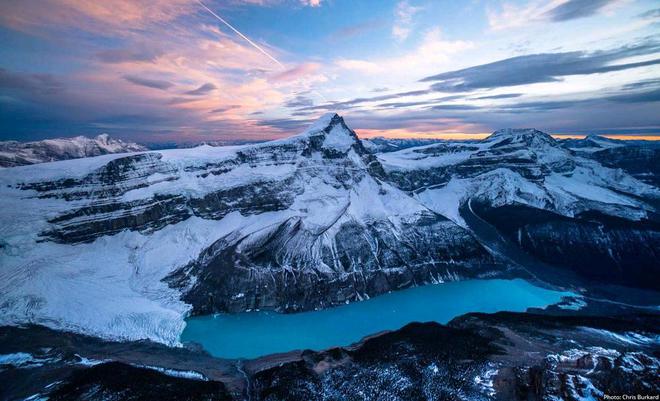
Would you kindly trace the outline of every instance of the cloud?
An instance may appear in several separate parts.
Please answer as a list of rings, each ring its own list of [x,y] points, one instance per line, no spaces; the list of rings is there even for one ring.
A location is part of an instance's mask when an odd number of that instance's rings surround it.
[[[638,18],[645,19],[653,20],[660,19],[660,8],[655,8],[657,9],[652,9],[638,15]]]
[[[430,90],[416,90],[414,91],[400,92],[392,94],[383,95],[371,97],[366,97],[356,98],[344,101],[334,101],[319,105],[303,107],[299,108],[299,111],[326,110],[340,110],[349,109],[360,104],[394,99],[411,96],[417,96],[430,93]]]
[[[614,3],[614,0],[569,0],[544,13],[544,17],[554,22],[558,22],[565,21],[592,16],[608,5]]]
[[[464,95],[453,95],[439,98],[421,100],[417,101],[399,102],[395,102],[383,103],[376,106],[379,108],[398,108],[416,106],[426,106],[437,105],[437,103],[451,101],[461,99],[465,99]]]
[[[0,68],[0,88],[7,89],[12,89],[39,95],[52,95],[60,93],[64,89],[64,85],[52,75],[48,74],[33,74],[13,72]]]
[[[451,56],[474,47],[474,43],[462,40],[447,40],[437,26],[424,32],[422,39],[418,46],[398,56],[378,58],[370,60],[350,59],[340,59],[333,62],[336,66],[345,70],[357,72],[366,75],[382,74],[389,80],[394,81],[408,81],[414,76],[420,77],[426,75],[451,61]],[[384,81],[379,84],[390,85],[389,81]]]
[[[401,42],[407,39],[412,29],[413,23],[413,17],[422,10],[422,7],[411,6],[407,0],[403,0],[398,3],[395,9],[395,19],[391,33],[395,40]]]
[[[364,73],[373,73],[378,72],[382,70],[383,66],[376,63],[364,60],[352,59],[341,59],[335,61],[335,64],[341,68],[348,70],[358,71]]]
[[[279,130],[285,131],[290,133],[304,130],[314,119],[300,120],[288,118],[283,118],[281,119],[268,119],[260,120],[256,121],[256,125],[262,127],[270,127],[275,128]]]
[[[636,56],[653,54],[660,51],[660,42],[650,42],[633,46],[623,47],[611,50],[587,53],[582,51],[559,53],[549,53],[520,56],[459,70],[442,73],[424,78],[421,82],[436,82],[431,86],[432,90],[447,92],[465,92],[480,89],[488,89],[538,83],[559,81],[562,77],[570,75],[584,75],[617,71],[633,68],[660,64],[660,58],[636,62],[612,64],[617,61]]]
[[[196,5],[195,0],[109,0],[99,1],[77,0],[6,0],[0,6],[0,24],[27,32],[37,29],[57,27],[70,27],[84,30],[98,34],[108,33],[108,29],[112,30],[113,34],[129,34],[131,29],[144,28],[152,24],[172,21],[182,15],[189,13],[195,9]]]
[[[385,25],[384,21],[380,19],[375,19],[364,22],[356,24],[346,26],[338,29],[329,35],[329,39],[334,42],[337,42],[349,39],[380,28]]]
[[[626,84],[620,89],[624,90],[627,90],[646,89],[650,87],[655,88],[660,88],[660,78],[656,79],[654,79],[644,80]]]
[[[284,105],[289,108],[309,107],[314,105],[314,101],[310,98],[306,96],[302,95],[298,95],[293,98],[287,101]]]
[[[224,113],[231,110],[239,109],[242,106],[238,105],[227,105],[225,106],[224,106],[211,110],[211,113]]]
[[[478,100],[497,99],[503,99],[516,98],[522,96],[522,94],[520,93],[509,93],[505,94],[492,95],[476,97],[474,99]]]
[[[131,75],[126,75],[122,77],[127,81],[140,86],[156,89],[165,90],[173,86],[173,83],[163,80],[149,79]]]
[[[206,83],[193,90],[185,92],[186,95],[199,96],[207,94],[218,88],[212,83]]]
[[[162,51],[152,48],[144,46],[139,48],[129,49],[112,49],[101,51],[96,54],[96,58],[103,63],[109,63],[142,62],[153,62],[164,53]]]
[[[522,6],[517,6],[506,2],[499,11],[489,9],[487,13],[489,25],[494,30],[501,30],[520,27],[543,22],[560,22],[593,16],[621,2],[621,0],[533,0]]]
[[[300,0],[301,4],[312,7],[318,7],[320,6],[322,1],[320,0]]]
[[[436,105],[429,107],[433,110],[475,110],[479,109],[479,107],[471,105],[461,104],[442,104],[440,105]]]
[[[279,73],[275,74],[271,79],[278,81],[291,81],[299,79],[316,73],[320,69],[321,65],[318,63],[309,62],[311,63],[303,63]]]
[[[660,87],[653,90],[633,93],[629,93],[617,95],[610,96],[606,98],[606,100],[625,103],[639,103],[656,102],[660,101]]]

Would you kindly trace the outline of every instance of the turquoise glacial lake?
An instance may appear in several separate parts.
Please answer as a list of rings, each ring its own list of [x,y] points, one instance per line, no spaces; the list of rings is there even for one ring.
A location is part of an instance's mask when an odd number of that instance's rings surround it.
[[[322,350],[335,346],[345,346],[356,342],[366,336],[386,330],[395,330],[409,323],[433,321],[440,323],[446,323],[456,316],[471,312],[525,311],[529,307],[543,307],[559,302],[562,297],[575,294],[539,288],[521,279],[509,280],[494,279],[462,281],[418,287],[389,293],[367,300],[318,311],[289,314],[270,312],[254,312],[208,315],[189,318],[181,337],[181,342],[197,342],[214,356],[226,358],[254,358],[270,354],[302,349]]]

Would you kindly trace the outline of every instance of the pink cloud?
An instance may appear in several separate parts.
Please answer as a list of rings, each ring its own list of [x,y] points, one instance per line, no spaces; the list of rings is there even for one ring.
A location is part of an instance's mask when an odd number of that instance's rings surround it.
[[[40,28],[69,27],[85,30],[96,33],[104,33],[110,29],[116,34],[135,28],[141,28],[153,23],[172,21],[179,16],[191,12],[196,5],[194,0],[109,0],[99,1],[77,0],[4,0],[0,6],[0,24],[16,29],[27,31]]]
[[[309,62],[311,63],[303,63],[296,66],[290,69],[284,71],[273,76],[272,79],[278,81],[291,81],[299,79],[317,73],[322,66],[318,63]]]

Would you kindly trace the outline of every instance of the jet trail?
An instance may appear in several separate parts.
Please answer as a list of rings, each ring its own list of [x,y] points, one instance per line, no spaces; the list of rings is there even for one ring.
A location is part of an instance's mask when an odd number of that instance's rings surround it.
[[[197,0],[198,3],[212,15],[224,24],[258,50],[273,61],[282,68],[285,69],[285,66],[266,51],[261,47],[255,43],[250,39],[235,28],[229,23],[209,8],[200,0]]]
[[[286,71],[286,67],[280,62],[265,50],[239,31],[228,22],[205,5],[201,0],[197,0],[198,3],[213,16],[220,21],[255,48],[274,62],[281,68]],[[323,101],[327,102],[327,99],[318,90],[312,89],[313,92],[323,99]]]

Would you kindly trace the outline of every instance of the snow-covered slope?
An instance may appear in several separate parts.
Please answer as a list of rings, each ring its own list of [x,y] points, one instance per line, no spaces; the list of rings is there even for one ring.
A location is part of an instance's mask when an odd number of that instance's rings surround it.
[[[386,182],[382,166],[337,115],[327,114],[301,135],[257,145],[229,147],[209,147],[106,156],[0,170],[0,194],[6,206],[0,209],[0,223],[3,229],[0,245],[0,324],[36,323],[112,338],[148,338],[171,344],[176,343],[187,312],[236,311],[258,308],[305,310],[361,299],[394,289],[431,282],[495,274],[504,268],[494,267],[492,257],[468,232]]]
[[[10,167],[70,159],[97,156],[106,154],[134,152],[147,150],[143,146],[133,143],[111,138],[106,134],[101,134],[94,138],[89,138],[82,136],[70,138],[49,139],[35,142],[20,142],[14,141],[0,142],[0,167]]]

